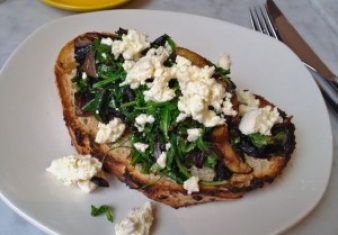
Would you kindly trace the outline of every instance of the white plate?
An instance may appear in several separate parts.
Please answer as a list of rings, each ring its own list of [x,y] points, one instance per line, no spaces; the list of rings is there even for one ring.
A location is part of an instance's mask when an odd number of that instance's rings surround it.
[[[327,110],[320,93],[311,77],[298,59],[286,46],[268,37],[223,21],[196,16],[169,12],[138,10],[113,10],[79,15],[57,20],[39,29],[22,43],[5,65],[1,74],[0,85],[1,134],[0,139],[0,186],[1,198],[22,216],[45,231],[52,234],[67,235],[90,235],[94,234],[107,235],[114,234],[114,223],[110,223],[103,218],[94,218],[90,216],[90,205],[108,204],[114,208],[115,221],[119,221],[126,216],[130,208],[142,206],[148,199],[138,192],[129,189],[114,178],[110,188],[97,191],[91,194],[85,194],[76,188],[68,188],[44,171],[52,160],[67,154],[74,153],[63,121],[60,104],[54,82],[53,66],[59,50],[68,40],[86,31],[115,31],[118,27],[133,28],[146,33],[153,39],[165,33],[171,35],[178,44],[189,48],[214,61],[225,51],[231,54],[233,63],[232,78],[240,87],[247,88],[266,97],[288,113],[293,114],[296,127],[297,148],[290,163],[282,176],[271,185],[265,188],[251,193],[239,200],[214,203],[175,210],[155,202],[156,212],[156,222],[151,233],[160,235],[169,234],[226,234],[237,235],[248,234],[253,235],[276,234],[281,232],[298,222],[314,208],[321,198],[326,188],[330,174],[332,158],[332,139]]]

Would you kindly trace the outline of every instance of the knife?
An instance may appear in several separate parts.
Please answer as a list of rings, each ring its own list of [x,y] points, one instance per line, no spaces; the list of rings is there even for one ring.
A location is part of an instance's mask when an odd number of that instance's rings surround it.
[[[338,110],[338,78],[324,63],[319,57],[306,42],[286,18],[276,5],[273,0],[267,0],[266,3],[267,10],[272,19],[274,25],[278,33],[280,38],[303,62],[309,70],[311,74],[316,81],[322,91],[324,97],[328,99],[329,103],[334,106],[335,110]]]

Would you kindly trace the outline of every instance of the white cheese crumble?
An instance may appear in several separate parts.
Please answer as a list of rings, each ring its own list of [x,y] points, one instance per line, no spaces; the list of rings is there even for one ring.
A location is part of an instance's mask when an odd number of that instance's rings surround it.
[[[127,73],[126,78],[124,82],[119,85],[122,86],[126,84],[130,85],[131,89],[137,89],[141,85],[147,85],[150,89],[143,92],[146,101],[150,101],[163,102],[171,100],[175,97],[175,91],[169,88],[169,82],[172,78],[171,69],[168,67],[163,66],[164,61],[169,57],[170,53],[169,49],[162,46],[156,49],[153,48],[148,51],[147,54],[135,62],[136,61],[125,61],[123,66]],[[152,78],[152,82],[148,81]]]
[[[147,54],[136,61],[130,60],[125,60],[123,66],[127,73],[125,81],[121,85],[129,84],[132,89],[135,89],[142,85],[146,84],[146,80],[156,77],[168,76],[168,69],[162,66],[163,62],[168,58],[170,54],[168,50],[167,51],[164,47],[160,47],[156,49],[153,48],[148,51]]]
[[[167,143],[165,146],[167,151],[168,150],[169,150],[170,147],[171,149],[171,143]]]
[[[247,90],[237,89],[236,91],[238,98],[239,104],[240,102],[239,109],[239,115],[242,116],[247,112],[250,110],[258,108],[260,103],[259,99],[256,99],[255,95],[251,92]]]
[[[147,85],[149,89],[143,92],[145,101],[165,102],[173,99],[176,95],[174,90],[169,87],[169,83],[171,79],[176,78],[179,84],[182,95],[179,99],[178,106],[180,113],[176,121],[179,122],[188,117],[190,117],[208,127],[224,124],[225,122],[224,118],[216,114],[216,112],[220,113],[224,112],[227,115],[235,115],[234,110],[230,107],[229,102],[223,101],[226,96],[226,92],[222,84],[218,83],[212,76],[215,70],[215,66],[207,66],[200,68],[194,65],[188,60],[181,56],[176,56],[176,63],[171,67],[167,67],[163,66],[164,61],[168,58],[171,52],[169,47],[161,47],[155,49],[153,48],[148,51],[146,55],[135,61],[130,60],[126,60],[123,66],[127,73],[125,81],[119,85],[129,84],[132,89],[136,89],[141,85]],[[208,109],[212,106],[216,111]]]
[[[150,44],[148,41],[148,36],[144,34],[140,33],[135,30],[131,29],[129,29],[127,34],[122,35],[122,40],[114,40],[112,46],[112,54],[114,55],[116,59],[122,54],[125,60],[133,60],[139,57],[142,51],[150,46]]]
[[[127,74],[124,82],[123,82],[119,85],[122,86],[128,84],[129,84],[131,89],[137,89],[140,85],[144,85],[146,84],[146,80],[150,78],[152,73],[152,66],[149,61],[145,61],[145,60],[141,58],[141,60],[137,64],[133,61],[127,60],[123,63],[123,67]]]
[[[217,63],[218,66],[226,70],[230,69],[231,65],[230,55],[224,52],[220,57]]]
[[[142,143],[134,143],[134,145],[132,145],[136,148],[135,149],[141,152],[145,152],[149,146],[149,145]]]
[[[115,142],[122,134],[123,134],[126,127],[125,125],[120,118],[114,118],[107,124],[106,124],[99,122],[98,125],[98,133],[97,131],[95,142],[100,143],[98,144],[111,143]]]
[[[233,103],[231,102],[232,96],[232,94],[228,92],[227,91],[225,97],[226,97],[223,103],[222,110],[223,114],[229,116],[235,116],[239,113],[237,111],[233,109]]]
[[[143,92],[145,101],[165,102],[173,99],[176,95],[174,90],[169,87],[169,82],[173,79],[177,79],[182,95],[179,99],[178,104],[178,108],[180,112],[176,120],[178,122],[182,121],[189,117],[203,124],[208,127],[225,124],[225,120],[222,115],[227,115],[234,116],[238,113],[232,109],[231,98],[227,94],[223,85],[219,83],[212,77],[215,71],[215,66],[205,66],[201,68],[192,64],[189,60],[181,56],[176,57],[176,64],[168,68],[162,64],[170,57],[171,49],[168,45],[150,49],[144,56],[140,57],[139,53],[151,44],[147,41],[147,36],[132,30],[128,30],[128,34],[122,36],[122,40],[114,40],[112,47],[112,52],[116,58],[122,53],[125,60],[123,67],[127,73],[125,81],[120,84],[120,86],[128,84],[131,89],[136,89],[141,85],[147,85],[148,89]],[[231,64],[229,56],[224,53],[219,60],[218,64],[226,70]]]
[[[197,140],[202,134],[202,129],[200,128],[192,128],[187,130],[188,135],[187,139],[189,142],[193,142]]]
[[[113,44],[113,40],[111,38],[107,37],[108,38],[102,38],[100,42],[100,43],[105,45],[112,46]]]
[[[263,135],[271,135],[271,129],[274,125],[274,124],[282,122],[282,120],[276,107],[272,109],[272,107],[271,106],[267,106],[263,108],[252,109],[245,113],[241,120],[239,125],[239,129],[243,134],[247,135],[257,133],[259,133]]]
[[[86,72],[82,72],[82,76],[81,76],[83,80],[86,80],[88,77]]]
[[[83,192],[90,192],[96,188],[96,184],[90,181],[91,178],[98,175],[98,174],[102,174],[102,163],[98,161],[99,160],[89,155],[69,155],[52,161],[50,166],[45,170],[55,175],[56,179],[62,180],[65,186],[69,186],[73,184],[77,184]]]
[[[153,82],[149,84],[150,89],[143,92],[145,100],[146,101],[164,102],[167,101],[172,100],[175,96],[175,92],[173,89],[169,88],[169,82],[171,78],[167,76],[162,76],[157,78],[156,79],[155,77]]]
[[[199,190],[199,184],[198,186],[199,178],[196,176],[191,176],[188,180],[184,181],[183,186],[184,189],[186,189],[188,194],[192,194],[192,192],[198,192]]]
[[[208,108],[212,106],[217,111],[221,111],[222,102],[225,96],[225,88],[212,77],[215,69],[213,66],[205,66],[202,68],[197,67],[184,57],[177,56],[176,61],[176,65],[172,66],[172,68],[175,72],[182,94],[178,102],[178,108],[181,112],[176,121],[184,120],[186,117],[190,117],[208,127],[224,124],[225,120],[220,116],[219,116],[212,110]]]
[[[154,219],[152,212],[152,207],[150,202],[146,202],[142,207],[138,208],[132,209],[127,217],[115,225],[115,231],[116,235],[149,235],[150,231],[150,228]]]
[[[162,152],[159,156],[156,162],[157,162],[157,164],[161,167],[159,168],[164,169],[166,167],[167,163],[167,154],[166,152]]]
[[[152,115],[142,114],[138,115],[135,119],[135,124],[134,124],[136,128],[137,128],[139,132],[142,132],[143,131],[146,124],[149,123],[151,124],[154,123],[155,119]]]

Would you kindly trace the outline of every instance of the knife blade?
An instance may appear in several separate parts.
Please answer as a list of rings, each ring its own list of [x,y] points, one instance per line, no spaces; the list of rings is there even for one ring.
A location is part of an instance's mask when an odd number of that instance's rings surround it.
[[[275,26],[283,42],[291,48],[295,53],[303,62],[317,70],[324,78],[330,81],[337,80],[337,76],[327,67],[319,57],[300,35],[287,19],[281,11],[277,6],[273,0],[267,0],[266,5],[268,10],[272,17]]]
[[[277,6],[273,0],[266,0],[266,7],[268,12],[281,40],[299,57],[306,66],[310,72],[312,76],[316,81],[320,88],[324,97],[333,108],[338,111],[338,77],[330,70],[313,50],[306,42],[288,20]]]

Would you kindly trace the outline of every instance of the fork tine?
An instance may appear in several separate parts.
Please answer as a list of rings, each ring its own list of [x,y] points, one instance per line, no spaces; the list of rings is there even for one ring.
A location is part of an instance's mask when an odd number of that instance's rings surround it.
[[[262,21],[261,23],[260,17],[258,13],[257,8],[250,9],[249,7],[250,16],[253,27],[256,31],[258,31],[262,33],[266,33],[263,30],[262,25]]]
[[[271,36],[270,31],[268,28],[267,21],[265,16],[261,7],[259,7],[257,11],[256,9],[256,13],[258,17],[260,24],[261,22],[261,27],[264,33],[270,36]],[[259,14],[258,12],[259,9]]]
[[[275,39],[279,39],[279,38],[274,25],[273,24],[271,20],[271,18],[267,10],[267,7],[266,4],[262,11],[262,8],[260,8],[263,18],[267,27],[267,30],[270,32],[269,35],[274,37]]]
[[[253,29],[257,31],[259,31],[258,24],[257,26],[256,18],[254,16],[253,12],[251,8],[249,8],[250,19],[252,28]]]
[[[260,32],[273,37],[277,39],[279,39],[273,24],[267,11],[266,7],[263,8],[259,7],[252,8],[254,9],[249,8],[250,17],[251,23],[253,29]]]

